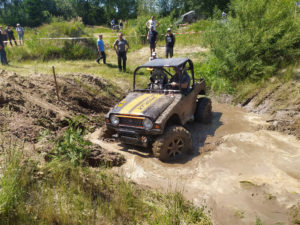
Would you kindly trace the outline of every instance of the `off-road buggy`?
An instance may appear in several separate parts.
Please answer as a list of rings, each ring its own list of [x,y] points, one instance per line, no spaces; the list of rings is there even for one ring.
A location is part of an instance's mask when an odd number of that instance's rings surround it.
[[[163,161],[168,161],[174,157],[182,153],[187,153],[192,151],[192,140],[190,132],[183,126],[190,120],[197,122],[210,123],[212,116],[212,112],[211,99],[204,97],[206,85],[203,78],[196,82],[194,76],[194,70],[192,60],[185,58],[173,58],[171,59],[156,59],[136,68],[133,79],[133,91],[129,93],[126,97],[107,113],[106,120],[107,130],[115,132],[120,141],[126,144],[144,146],[142,147],[152,146],[153,155]],[[174,90],[168,83],[168,77],[172,77],[170,71],[170,67],[180,71],[180,77],[184,72],[190,74],[191,78],[191,84],[189,88],[185,90],[180,89]],[[150,78],[151,81],[146,89],[140,89],[136,88],[136,81],[138,76],[145,74],[138,71],[143,68],[153,71]]]

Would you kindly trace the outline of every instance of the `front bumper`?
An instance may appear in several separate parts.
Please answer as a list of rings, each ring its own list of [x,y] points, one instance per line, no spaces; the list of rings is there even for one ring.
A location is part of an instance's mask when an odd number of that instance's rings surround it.
[[[108,128],[113,129],[117,132],[117,137],[122,143],[139,146],[146,147],[148,147],[149,143],[157,136],[163,133],[161,130],[157,129],[153,129],[149,130],[133,128],[129,127],[117,127],[110,124],[106,124]]]

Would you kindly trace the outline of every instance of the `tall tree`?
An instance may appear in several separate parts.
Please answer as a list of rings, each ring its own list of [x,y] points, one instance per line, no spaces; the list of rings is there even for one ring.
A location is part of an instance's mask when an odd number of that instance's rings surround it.
[[[45,15],[43,13],[44,9],[42,0],[24,0],[23,3],[24,5],[24,9],[28,17],[27,20],[27,25],[32,27],[41,25],[46,19]]]

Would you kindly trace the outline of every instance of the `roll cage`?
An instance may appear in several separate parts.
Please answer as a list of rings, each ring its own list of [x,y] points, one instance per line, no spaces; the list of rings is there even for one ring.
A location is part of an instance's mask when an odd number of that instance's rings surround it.
[[[162,70],[163,72],[172,77],[173,75],[168,71],[164,68],[179,68],[180,70],[180,75],[181,77],[184,71],[181,69],[184,68],[191,71],[192,88],[193,88],[195,83],[194,72],[194,68],[193,63],[190,59],[186,58],[173,58],[169,59],[156,59],[148,62],[136,68],[134,72],[133,83],[133,91],[146,91],[150,89],[137,89],[135,88],[136,82],[136,76],[138,71],[143,68],[158,69]]]

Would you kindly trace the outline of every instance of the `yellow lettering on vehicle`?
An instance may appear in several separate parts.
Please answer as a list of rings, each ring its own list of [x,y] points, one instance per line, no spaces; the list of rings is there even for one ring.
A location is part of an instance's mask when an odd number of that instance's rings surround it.
[[[152,94],[150,98],[146,99],[144,102],[131,111],[131,114],[140,114],[144,111],[150,106],[157,100],[163,96],[159,94]]]
[[[120,102],[117,107],[121,107],[120,108],[126,103],[126,100],[124,100]]]
[[[133,100],[122,108],[119,113],[122,114],[129,114],[129,112],[140,104],[147,98],[151,96],[151,94],[146,94],[142,95]]]

